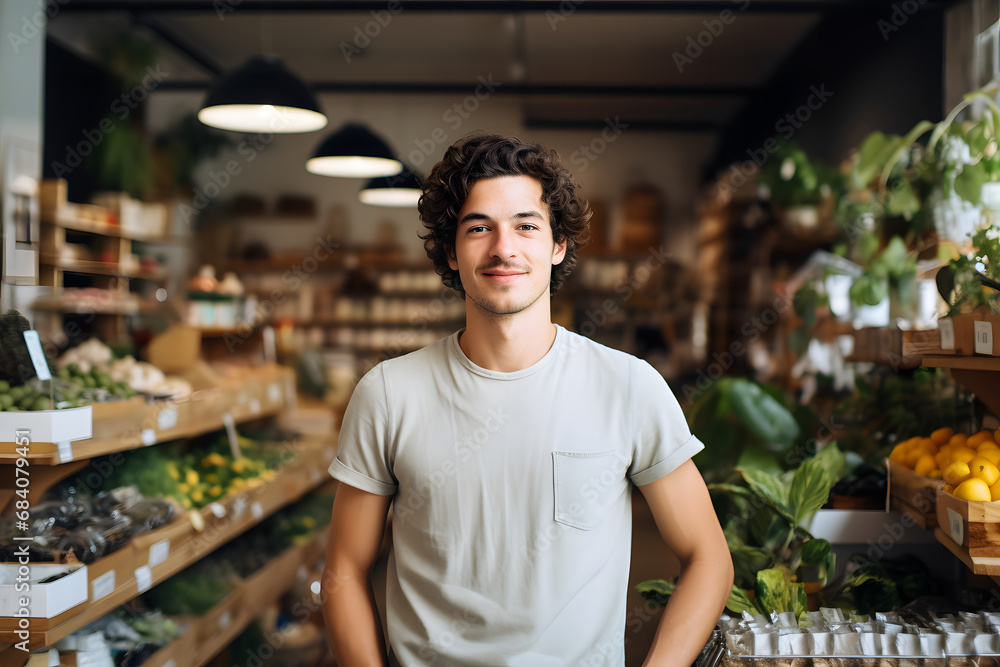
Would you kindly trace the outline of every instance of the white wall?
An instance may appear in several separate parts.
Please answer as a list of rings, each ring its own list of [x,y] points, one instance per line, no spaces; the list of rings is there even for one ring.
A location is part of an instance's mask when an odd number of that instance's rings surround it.
[[[350,240],[360,242],[371,241],[380,222],[391,220],[412,259],[423,257],[422,245],[416,235],[422,231],[415,209],[395,209],[365,206],[356,199],[363,180],[322,177],[308,173],[303,165],[319,142],[347,121],[362,121],[388,141],[399,154],[424,176],[452,142],[476,130],[516,135],[556,149],[584,187],[589,198],[613,204],[628,185],[646,181],[660,187],[667,200],[669,212],[665,237],[669,248],[680,259],[694,257],[693,210],[701,166],[713,147],[714,138],[707,134],[680,134],[623,130],[594,161],[587,160],[578,150],[600,137],[600,130],[575,131],[525,130],[521,124],[520,102],[516,97],[498,95],[485,99],[463,120],[451,107],[468,99],[449,95],[327,95],[319,99],[331,122],[323,131],[302,135],[277,135],[262,152],[231,150],[201,168],[197,183],[209,184],[229,160],[236,160],[241,171],[217,197],[224,201],[243,191],[258,194],[272,207],[279,193],[313,194],[321,206],[319,224],[243,222],[240,237],[266,240],[274,250],[306,250],[325,221],[330,206],[343,205],[350,221]],[[157,132],[175,122],[183,114],[197,109],[203,94],[166,91],[152,94],[146,116],[151,131]],[[234,140],[240,141],[243,135],[233,134]],[[467,108],[475,107],[473,98]]]

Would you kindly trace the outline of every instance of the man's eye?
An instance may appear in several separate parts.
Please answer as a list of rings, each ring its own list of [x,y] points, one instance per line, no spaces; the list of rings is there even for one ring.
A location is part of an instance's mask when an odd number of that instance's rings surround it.
[[[470,228],[469,228],[468,232],[476,232],[483,231],[487,228],[484,226],[475,226]]]
[[[536,225],[528,223],[523,223],[525,224],[519,225],[519,228],[535,229],[539,229]]]

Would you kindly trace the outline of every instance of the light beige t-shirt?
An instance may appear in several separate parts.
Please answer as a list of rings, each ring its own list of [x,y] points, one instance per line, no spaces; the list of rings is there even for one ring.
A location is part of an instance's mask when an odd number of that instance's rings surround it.
[[[387,634],[397,660],[404,666],[622,666],[631,537],[630,484],[643,485],[665,476],[704,447],[690,432],[677,401],[662,378],[648,363],[558,327],[552,348],[534,366],[512,373],[493,372],[473,364],[459,348],[460,331],[419,351],[381,363],[362,378],[351,399],[342,425],[338,455],[329,472],[341,482],[375,494],[395,495],[387,586]]]

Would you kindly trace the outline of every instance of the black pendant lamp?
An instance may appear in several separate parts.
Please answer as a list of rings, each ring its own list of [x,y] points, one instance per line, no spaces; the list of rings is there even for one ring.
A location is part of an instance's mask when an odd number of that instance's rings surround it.
[[[359,194],[359,199],[362,203],[379,206],[400,207],[415,207],[422,193],[420,178],[405,165],[400,173],[390,176],[377,177],[369,180],[361,190]]]
[[[323,141],[306,164],[306,169],[312,173],[325,176],[370,178],[397,174],[403,169],[403,165],[396,157],[386,142],[364,125],[356,123],[349,123]]]
[[[320,109],[318,101],[308,86],[286,68],[279,58],[272,56],[254,56],[240,67],[226,74],[210,91],[198,115],[199,120],[207,125],[221,129],[243,132],[302,133],[322,129],[329,122]]]

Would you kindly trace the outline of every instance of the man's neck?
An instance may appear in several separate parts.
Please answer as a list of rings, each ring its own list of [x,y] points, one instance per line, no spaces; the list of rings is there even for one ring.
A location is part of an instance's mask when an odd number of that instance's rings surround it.
[[[470,361],[483,368],[498,372],[515,372],[532,366],[545,356],[554,342],[556,331],[548,308],[531,308],[514,316],[499,317],[486,314],[467,306],[467,326],[459,340],[460,346]]]

